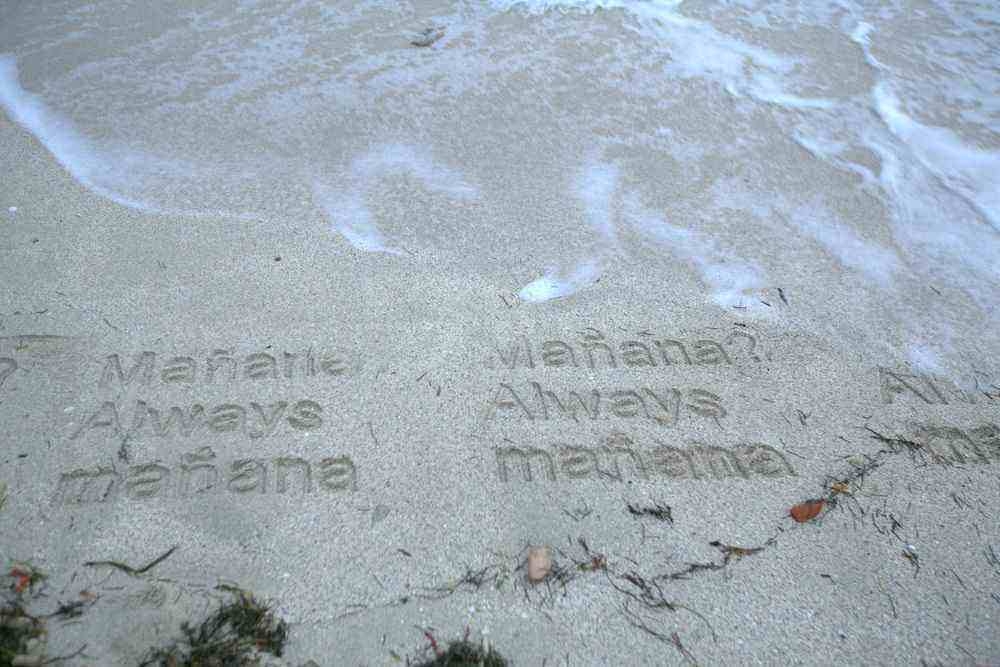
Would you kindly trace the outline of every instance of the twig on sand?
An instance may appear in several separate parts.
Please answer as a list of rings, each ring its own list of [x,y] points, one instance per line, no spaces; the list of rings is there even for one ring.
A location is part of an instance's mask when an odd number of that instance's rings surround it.
[[[697,661],[691,652],[683,645],[677,632],[672,632],[669,636],[649,626],[636,612],[629,608],[627,601],[622,608],[625,616],[630,625],[641,630],[649,635],[662,642],[672,646],[692,665],[698,665]]]
[[[72,653],[64,656],[57,656],[46,660],[40,664],[46,665],[70,660],[83,654],[88,644],[84,644],[78,649]]]
[[[727,566],[733,560],[739,560],[744,557],[754,555],[763,551],[765,547],[757,547],[747,548],[724,544],[716,540],[709,543],[710,545],[720,550],[724,557],[722,565]]]
[[[89,567],[102,566],[109,566],[120,570],[132,576],[134,576],[146,573],[169,557],[179,547],[175,545],[146,565],[139,568],[134,568],[126,564],[119,562],[110,560],[92,561],[85,562],[84,565]]]

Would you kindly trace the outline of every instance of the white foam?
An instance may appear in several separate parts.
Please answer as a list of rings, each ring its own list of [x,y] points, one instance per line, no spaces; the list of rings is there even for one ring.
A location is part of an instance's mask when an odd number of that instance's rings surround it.
[[[995,228],[1000,232],[1000,152],[979,149],[966,145],[952,130],[921,124],[902,111],[899,101],[884,83],[880,83],[873,89],[873,97],[876,110],[892,132],[911,149],[916,158],[947,187],[964,198]]]
[[[837,220],[821,205],[817,204],[812,206],[796,208],[789,217],[793,224],[819,243],[843,265],[861,273],[871,280],[884,287],[888,287],[892,283],[893,274],[900,269],[899,259],[893,251],[863,238],[851,227]]]
[[[390,143],[376,146],[363,155],[355,159],[350,170],[356,179],[366,182],[394,175],[407,175],[419,180],[424,187],[431,191],[438,192],[460,199],[470,200],[478,196],[478,189],[467,183],[459,172],[437,163],[431,158],[429,149],[407,144]]]
[[[908,346],[908,360],[913,369],[921,373],[938,374],[942,373],[942,363],[938,354],[924,345],[913,343]]]
[[[855,27],[849,34],[849,38],[860,46],[866,61],[869,65],[876,69],[883,69],[883,65],[874,57],[871,51],[871,42],[870,35],[875,31],[874,26],[867,22],[863,21],[859,21]]]
[[[518,294],[521,299],[530,302],[541,302],[572,295],[593,284],[601,277],[603,270],[600,257],[618,249],[619,245],[614,220],[613,199],[620,181],[620,169],[615,165],[593,160],[580,170],[573,184],[572,193],[583,205],[586,222],[609,247],[599,247],[595,256],[586,258],[567,271],[554,268],[547,269],[544,274],[521,289]]]
[[[619,169],[615,165],[598,162],[586,166],[578,175],[575,185],[575,194],[584,205],[586,217],[589,225],[605,239],[615,244],[616,234],[613,218],[612,199],[617,188],[620,176]]]
[[[838,101],[827,98],[808,98],[786,92],[779,79],[773,75],[767,74],[762,71],[756,71],[751,78],[751,84],[747,88],[751,95],[758,100],[764,102],[787,108],[803,110],[813,110],[818,109],[829,110],[837,106]],[[735,96],[739,96],[739,91],[730,85],[729,92]]]
[[[27,91],[20,85],[16,60],[12,55],[0,55],[0,105],[13,120],[33,135],[78,182],[95,193],[123,206],[154,214],[171,213],[197,217],[211,215],[223,215],[240,219],[253,219],[250,215],[177,206],[164,206],[139,194],[170,181],[192,183],[205,181],[209,177],[189,161],[164,157],[135,150],[125,145],[94,142],[79,132],[72,122],[49,108],[40,97]]]
[[[145,204],[123,196],[111,185],[119,179],[115,162],[101,159],[92,143],[81,135],[68,120],[49,110],[40,98],[22,88],[19,81],[17,64],[14,55],[0,55],[0,105],[13,120],[34,135],[67,171],[84,186],[118,203],[135,208],[148,208]]]
[[[550,269],[521,290],[526,301],[564,297],[594,284],[634,227],[698,273],[717,302],[754,304],[766,276],[749,258],[765,256],[750,236],[734,228],[724,237],[682,228],[685,223],[643,210],[626,220],[618,211],[625,183],[650,182],[639,166],[651,155],[673,156],[684,173],[676,210],[703,205],[701,185],[725,164],[731,181],[716,180],[726,204],[744,206],[775,232],[779,215],[849,268],[881,287],[902,289],[901,261],[882,239],[881,219],[844,221],[827,211],[793,207],[822,199],[828,185],[774,172],[760,192],[740,183],[748,168],[790,136],[814,156],[865,179],[862,188],[890,209],[894,247],[914,275],[940,275],[994,307],[1000,292],[997,227],[998,155],[971,142],[977,127],[957,133],[916,121],[925,117],[961,118],[973,106],[996,126],[995,57],[986,51],[992,32],[965,6],[954,11],[969,20],[931,31],[924,50],[897,20],[906,18],[898,8],[874,9],[847,2],[821,3],[745,0],[691,8],[678,0],[492,0],[491,4],[445,2],[420,20],[449,26],[439,49],[410,49],[405,30],[416,27],[407,11],[373,1],[339,11],[312,0],[293,6],[277,3],[235,18],[224,3],[208,3],[190,15],[123,38],[106,17],[119,12],[114,3],[98,0],[80,36],[108,47],[66,65],[62,40],[74,22],[55,11],[23,48],[42,77],[19,82],[14,57],[0,57],[0,101],[12,118],[34,134],[81,184],[106,197],[137,209],[255,218],[327,216],[331,229],[360,251],[401,254],[432,237],[433,216],[397,217],[398,201],[375,202],[388,179],[462,203],[481,196],[463,173],[496,174],[482,189],[515,185],[521,165],[507,161],[508,154],[540,157],[547,174],[566,167],[590,141],[627,158],[615,165],[594,158],[571,173],[565,208],[580,208],[584,235],[597,242]],[[809,97],[804,91],[824,89],[808,59],[828,47],[801,42],[799,29],[810,22],[855,41],[884,84],[871,95]],[[513,230],[467,229],[442,239],[455,253],[470,254],[503,234],[554,235],[522,219]],[[505,152],[501,118],[543,133],[556,126],[563,135],[546,149]],[[482,120],[476,142],[455,158],[448,157],[466,135],[459,124]],[[953,116],[929,90],[949,83],[945,102],[967,94]],[[727,114],[694,128],[687,120],[698,113]],[[496,9],[526,14],[498,21]],[[883,168],[874,165],[864,145],[879,153]],[[581,49],[565,48],[560,38],[576,40]],[[441,151],[436,157],[421,142],[427,140]],[[927,10],[934,19],[944,0]]]
[[[514,9],[531,14],[543,14],[550,11],[576,11],[591,13],[602,10],[624,9],[630,11],[636,11],[636,3],[632,0],[491,0],[491,5],[502,11],[508,11]],[[658,0],[657,1],[643,4],[649,4],[648,11],[656,12],[666,8],[677,7],[681,2]]]
[[[582,262],[566,274],[554,269],[549,269],[541,276],[523,287],[518,293],[519,298],[528,302],[543,302],[572,295],[593,284],[601,277],[602,271],[600,264],[596,259],[589,259]]]
[[[868,146],[879,155],[882,162],[880,184],[887,195],[892,213],[893,231],[896,242],[910,253],[917,268],[927,267],[929,273],[965,291],[976,300],[987,313],[995,313],[997,300],[1000,295],[1000,237],[992,227],[983,224],[969,204],[948,189],[917,161],[904,159],[892,142],[873,133],[867,137]]]
[[[758,267],[728,251],[721,249],[714,240],[702,234],[670,224],[661,216],[644,208],[635,193],[628,193],[625,198],[626,219],[645,237],[667,248],[676,259],[691,264],[712,290],[711,300],[723,307],[744,307],[756,304],[757,299],[750,299],[751,295],[765,289],[763,273]]]
[[[639,27],[636,31],[670,55],[663,66],[670,75],[685,79],[702,78],[716,81],[735,97],[748,96],[763,102],[802,110],[832,108],[837,101],[823,98],[806,98],[787,91],[788,80],[793,74],[799,59],[782,55],[749,43],[715,28],[710,23],[685,16],[678,11],[682,4],[680,0],[645,1],[637,0],[493,0],[492,5],[501,11],[518,10],[532,14],[542,14],[549,11],[593,13],[603,10],[619,10],[639,20]]]
[[[355,248],[367,252],[378,252],[399,255],[403,254],[400,250],[389,246],[385,238],[372,219],[372,214],[365,202],[365,194],[361,191],[346,191],[333,189],[318,181],[314,181],[313,186],[314,201],[322,208],[335,231],[340,234]]]
[[[380,180],[392,176],[408,176],[414,178],[429,191],[442,193],[456,199],[469,200],[478,198],[478,189],[468,183],[460,173],[437,163],[431,157],[428,149],[406,144],[392,144],[377,145],[352,161],[347,180],[348,188],[333,188],[318,178],[313,181],[314,200],[323,209],[335,232],[340,234],[354,247],[365,252],[377,252],[400,255],[403,251],[391,245],[374,221],[366,200],[372,187]]]
[[[818,199],[807,205],[790,204],[785,197],[772,191],[765,194],[751,192],[738,177],[722,177],[713,182],[712,191],[716,204],[721,208],[749,212],[762,222],[778,219],[788,221],[794,229],[815,241],[843,266],[860,273],[876,285],[885,288],[891,287],[894,275],[903,267],[894,250],[864,238],[854,227],[839,219]],[[812,146],[814,152],[824,159],[849,166],[853,164],[833,157],[845,148],[845,144],[796,137],[798,141]],[[788,233],[782,228],[781,233]]]
[[[793,140],[815,157],[856,174],[861,178],[866,186],[877,186],[879,180],[869,167],[847,159],[843,155],[849,147],[849,143],[828,137],[826,128],[812,128],[812,135],[806,135],[800,128],[792,133]]]

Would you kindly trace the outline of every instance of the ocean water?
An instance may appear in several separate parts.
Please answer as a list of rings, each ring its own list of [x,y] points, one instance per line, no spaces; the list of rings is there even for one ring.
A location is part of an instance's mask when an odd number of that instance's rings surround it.
[[[400,261],[474,272],[485,266],[510,277],[506,287],[533,308],[614,286],[615,266],[648,264],[650,280],[696,284],[707,308],[738,309],[743,317],[785,318],[772,302],[776,285],[793,294],[819,284],[843,301],[855,293],[899,333],[889,351],[915,366],[940,369],[966,362],[949,356],[957,319],[994,330],[1000,308],[1000,8],[992,3],[940,0],[934,2],[565,0],[418,3],[218,0],[127,6],[98,2],[7,3],[0,11],[0,103],[6,115],[29,131],[80,184],[116,203],[150,213],[238,219],[252,225],[285,220],[311,221],[318,241],[334,248],[333,260],[349,261],[352,252],[381,253]],[[948,303],[927,311],[927,286],[949,291]],[[411,44],[428,27],[443,33],[430,47]]]

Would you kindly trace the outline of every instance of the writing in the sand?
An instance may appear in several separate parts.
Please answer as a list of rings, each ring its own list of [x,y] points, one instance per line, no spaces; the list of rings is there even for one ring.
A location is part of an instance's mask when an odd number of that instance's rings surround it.
[[[974,393],[965,391],[947,381],[924,374],[904,372],[880,367],[878,371],[878,382],[883,404],[892,404],[899,400],[921,405],[975,404],[977,400]]]
[[[132,397],[139,391],[165,387],[197,384],[232,386],[244,381],[274,381],[282,386],[291,381],[336,378],[349,373],[351,366],[341,354],[315,351],[311,348],[302,352],[263,351],[242,355],[226,349],[216,349],[203,356],[161,355],[152,351],[143,351],[131,357],[115,353],[106,356],[96,377],[98,387],[102,392],[113,391],[116,399],[98,401],[88,407],[82,418],[71,427],[70,438],[77,439],[89,436],[135,439],[145,437],[161,438],[198,436],[204,434],[239,433],[254,439],[266,437],[280,430],[307,431],[319,429],[323,423],[323,408],[317,401],[305,398],[286,400],[204,403],[198,401],[166,403]]]
[[[946,465],[987,464],[996,461],[1000,462],[1000,427],[992,423],[988,423],[964,429],[949,426],[929,425],[916,425],[912,427],[912,437],[908,440],[896,440],[893,442],[913,444],[912,453],[916,456],[926,455],[930,463]]]
[[[729,365],[745,360],[757,362],[762,360],[756,337],[747,331],[735,331],[721,341],[708,338],[688,339],[661,337],[649,332],[642,332],[635,338],[614,340],[593,327],[581,332],[578,337],[541,340],[533,342],[526,336],[518,336],[496,345],[495,354],[486,361],[489,366],[510,369],[533,369],[537,367],[560,369],[586,368],[591,369],[642,369]]]
[[[637,448],[632,440],[617,432],[596,446],[589,447],[557,443],[549,448],[505,446],[494,449],[500,481],[547,482],[599,479],[610,481],[714,480],[788,477],[798,475],[785,457],[774,448],[761,443],[729,448],[692,443],[680,447],[663,445],[647,449]]]
[[[109,401],[99,402],[72,431],[69,438],[78,439],[90,435],[112,438],[127,437],[134,440],[146,437],[164,438],[177,437],[187,438],[204,434],[239,433],[254,439],[266,437],[281,429],[296,431],[314,431],[323,425],[323,408],[318,402],[307,399],[293,401],[230,403],[207,405],[195,403],[179,405],[154,405],[143,400],[136,400],[126,404]]]
[[[556,419],[586,420],[609,419],[647,419],[661,425],[675,425],[683,416],[720,420],[728,414],[719,395],[702,388],[664,388],[642,387],[607,389],[584,388],[569,390],[558,390],[545,387],[536,381],[523,384],[501,383],[493,390],[486,406],[485,419],[545,420]]]
[[[132,356],[111,354],[104,358],[98,380],[98,387],[123,390],[135,386],[183,384],[231,384],[246,380],[256,381],[279,380],[305,380],[313,378],[334,378],[348,374],[352,367],[344,355],[330,352],[318,352],[310,348],[299,352],[277,351],[260,351],[247,354],[238,354],[232,349],[216,349],[204,355],[161,355],[154,351],[142,351]]]
[[[18,364],[13,358],[5,357],[0,357],[0,388],[2,388],[8,377],[18,370]]]
[[[174,464],[155,462],[128,466],[123,472],[107,466],[74,469],[60,474],[53,500],[57,505],[83,505],[107,502],[120,497],[129,500],[143,500],[161,497],[179,498],[234,495],[245,497],[268,494],[328,494],[351,493],[357,489],[357,469],[348,456],[333,456],[311,462],[301,457],[247,458],[230,461],[219,461],[210,447],[204,447],[184,455]]]

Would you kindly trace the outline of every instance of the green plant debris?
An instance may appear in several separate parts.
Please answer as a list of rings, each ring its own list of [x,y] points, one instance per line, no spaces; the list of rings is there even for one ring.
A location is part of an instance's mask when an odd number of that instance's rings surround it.
[[[635,517],[649,516],[658,520],[673,524],[672,509],[670,505],[662,504],[658,503],[652,506],[640,506],[629,503],[626,507],[628,512]]]
[[[29,613],[25,607],[25,596],[33,593],[35,586],[45,579],[45,575],[27,563],[14,562],[5,575],[11,580],[9,587],[4,587],[3,598],[0,602],[0,667],[40,664],[44,657],[37,653],[44,639],[45,629],[44,622]]]
[[[30,644],[32,639],[41,638],[44,633],[44,628],[41,621],[28,615],[19,605],[14,604],[0,608],[0,667],[8,667],[25,662],[29,658]]]
[[[590,572],[603,571],[607,570],[608,564],[606,556],[602,553],[592,553],[588,544],[584,538],[581,536],[577,538],[577,542],[583,550],[585,555],[588,560],[580,561],[574,560],[577,569],[583,572]]]
[[[925,450],[923,445],[910,439],[899,437],[888,437],[878,432],[866,425],[865,429],[872,434],[871,437],[881,443],[888,445],[890,453],[897,453],[903,451],[909,452],[912,456]]]
[[[227,586],[224,590],[234,593],[235,599],[223,604],[207,619],[194,626],[186,622],[181,625],[182,639],[168,647],[151,650],[140,666],[171,667],[253,667],[260,664],[259,653],[267,653],[281,658],[287,638],[288,627],[286,622],[273,614],[269,607],[248,592]]]
[[[508,661],[490,646],[482,644],[476,644],[468,640],[468,629],[463,639],[449,643],[446,649],[442,649],[431,633],[425,630],[425,634],[435,654],[433,659],[418,663],[413,667],[508,667]]]
[[[36,568],[28,562],[16,562],[11,565],[8,574],[13,580],[11,590],[18,595],[32,591],[47,578],[46,574]]]
[[[709,543],[712,546],[718,549],[724,556],[723,566],[727,566],[732,561],[738,561],[745,557],[754,555],[763,551],[765,547],[753,547],[749,548],[726,544],[717,540]],[[772,543],[770,540],[767,545]]]
[[[762,547],[741,547],[723,543],[717,540],[711,541],[709,545],[718,549],[724,559],[720,562],[690,563],[684,568],[678,571],[666,574],[659,575],[654,579],[663,580],[685,580],[700,572],[707,571],[724,570],[733,563],[739,561],[745,557],[756,555],[775,542],[775,538],[771,538]],[[644,588],[626,576],[626,580],[639,588]]]
[[[53,618],[64,619],[77,618],[98,598],[90,592],[81,590],[81,599],[75,602],[61,603],[55,611],[43,615],[28,611],[28,604],[39,597],[45,597],[37,590],[47,576],[28,562],[13,562],[5,573],[11,584],[2,588],[0,602],[0,667],[36,667],[66,661],[83,653],[86,644],[71,655],[45,658],[46,621]]]
[[[474,570],[467,567],[465,572],[459,579],[450,581],[445,585],[432,589],[436,592],[448,595],[461,590],[479,590],[485,586],[491,584],[497,588],[499,575],[495,566],[487,566],[478,570]]]

